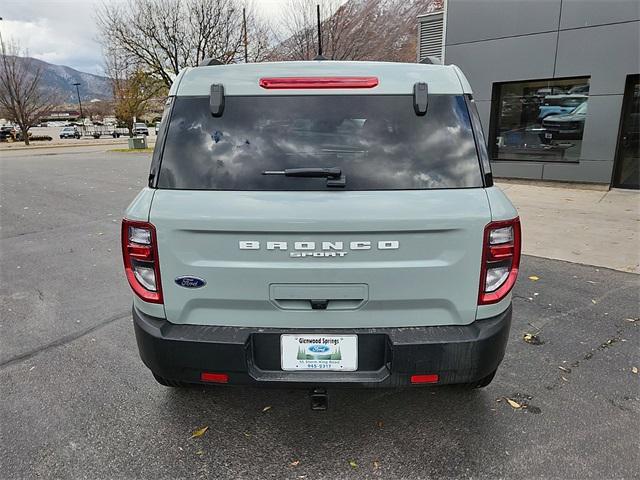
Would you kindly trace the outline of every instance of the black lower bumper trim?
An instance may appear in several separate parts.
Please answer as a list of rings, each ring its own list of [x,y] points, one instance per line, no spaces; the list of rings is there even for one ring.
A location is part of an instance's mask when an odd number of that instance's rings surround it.
[[[496,317],[476,321],[466,326],[409,327],[403,328],[315,329],[290,329],[180,325],[147,315],[133,307],[133,318],[136,337],[142,360],[155,374],[170,380],[201,384],[200,375],[203,371],[229,374],[229,384],[278,385],[283,384],[304,386],[325,385],[352,385],[372,387],[394,387],[410,384],[410,376],[416,374],[439,374],[438,384],[450,384],[475,382],[487,376],[497,368],[504,355],[513,311],[510,307]],[[359,369],[354,372],[290,372],[279,369],[280,356],[279,337],[284,333],[358,334]]]

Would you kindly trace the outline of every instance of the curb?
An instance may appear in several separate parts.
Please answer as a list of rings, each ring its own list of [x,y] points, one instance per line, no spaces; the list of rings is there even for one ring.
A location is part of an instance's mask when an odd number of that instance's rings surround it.
[[[116,147],[122,145],[126,145],[129,143],[125,142],[101,143],[91,142],[93,143],[81,143],[61,144],[41,145],[13,147],[8,146],[4,147],[0,146],[0,152],[7,151],[36,150],[40,149],[63,148],[74,148],[78,147],[99,146],[109,147],[112,146]],[[147,144],[152,148],[156,143],[149,143]]]

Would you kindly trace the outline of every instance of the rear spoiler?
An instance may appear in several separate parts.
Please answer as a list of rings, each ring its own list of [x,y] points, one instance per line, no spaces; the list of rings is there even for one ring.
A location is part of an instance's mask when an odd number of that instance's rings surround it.
[[[424,82],[419,82],[414,84],[413,94],[414,100],[414,110],[417,116],[425,116],[428,105],[428,85]],[[210,111],[214,117],[219,117],[223,114],[225,102],[224,95],[224,86],[221,84],[212,84],[210,88]],[[261,79],[261,86],[264,88],[283,88],[281,85],[275,86],[269,84],[269,81],[282,80],[284,79]],[[300,83],[295,85],[287,84],[286,88],[311,88],[306,84],[299,81],[303,79],[295,79]],[[344,85],[336,85],[330,84],[330,88],[344,88]],[[320,86],[320,88],[327,88],[327,84]]]

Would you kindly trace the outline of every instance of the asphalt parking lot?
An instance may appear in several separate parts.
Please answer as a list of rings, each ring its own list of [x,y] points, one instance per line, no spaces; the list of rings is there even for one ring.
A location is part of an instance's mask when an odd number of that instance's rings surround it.
[[[130,317],[131,296],[122,272],[118,226],[122,211],[146,181],[150,155],[106,152],[103,147],[77,147],[70,149],[0,152],[0,413],[0,471],[3,478],[417,478],[437,477],[568,478],[637,478],[639,469],[640,376],[631,369],[640,367],[639,275],[525,255],[514,297],[514,321],[506,358],[493,383],[484,390],[468,392],[449,387],[395,391],[331,390],[329,411],[310,412],[306,390],[223,388],[172,390],[157,385],[138,357]],[[524,333],[537,333],[542,344],[535,345],[523,341]],[[190,438],[194,430],[209,427],[202,437]]]

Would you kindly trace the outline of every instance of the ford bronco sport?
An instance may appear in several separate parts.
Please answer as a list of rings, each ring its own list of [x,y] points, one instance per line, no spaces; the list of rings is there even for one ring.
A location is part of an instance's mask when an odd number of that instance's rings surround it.
[[[149,182],[127,209],[122,225],[122,245],[126,275],[134,294],[133,319],[140,356],[160,384],[173,387],[197,383],[271,385],[392,387],[431,384],[488,385],[504,355],[512,315],[511,290],[517,277],[520,254],[520,224],[515,208],[493,182],[481,126],[468,82],[456,66],[367,62],[311,61],[195,67],[182,71],[170,90],[151,164]]]

